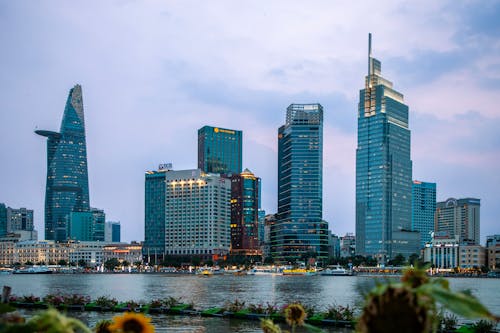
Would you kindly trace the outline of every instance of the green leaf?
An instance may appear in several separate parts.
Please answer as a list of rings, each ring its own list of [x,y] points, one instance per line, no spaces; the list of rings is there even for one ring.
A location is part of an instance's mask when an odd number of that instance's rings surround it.
[[[433,298],[438,302],[451,311],[462,317],[471,319],[474,318],[485,318],[494,319],[495,317],[491,312],[474,297],[460,292],[453,292],[444,288],[437,284],[427,284],[419,287],[417,291],[425,294]]]

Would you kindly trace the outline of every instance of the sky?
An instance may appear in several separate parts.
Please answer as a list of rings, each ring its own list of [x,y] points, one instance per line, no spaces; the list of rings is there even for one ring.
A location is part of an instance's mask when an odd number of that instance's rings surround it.
[[[277,130],[285,121],[286,107],[292,103],[321,103],[324,108],[323,216],[335,235],[355,231],[355,155],[357,136],[357,104],[367,71],[368,33],[372,33],[373,56],[382,61],[382,75],[394,83],[394,88],[402,93],[410,109],[411,151],[414,179],[437,183],[437,199],[475,197],[481,199],[481,243],[489,235],[500,233],[500,19],[500,1],[260,1],[0,1],[0,201],[11,207],[34,209],[36,228],[43,239],[46,162],[46,140],[34,134],[34,129],[59,130],[68,92],[76,84],[82,84],[85,117],[91,206],[104,209],[108,221],[121,221],[123,241],[144,240],[144,173],[163,163],[172,163],[175,170],[197,168],[197,130],[205,125],[243,130],[243,166],[262,178],[262,208],[271,214],[277,211]]]

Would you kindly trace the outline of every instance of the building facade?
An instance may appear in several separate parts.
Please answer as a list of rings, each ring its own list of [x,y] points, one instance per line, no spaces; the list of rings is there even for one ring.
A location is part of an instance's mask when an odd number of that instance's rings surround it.
[[[482,268],[482,267],[486,265],[486,250],[483,246],[479,245],[459,245],[459,268],[467,270],[470,269],[478,270]]]
[[[230,247],[231,200],[231,181],[216,174],[205,174],[199,169],[175,171],[168,169],[146,172],[146,188],[145,241],[143,251],[149,262],[154,255],[156,259],[166,256],[195,256],[207,259],[228,254]]]
[[[133,242],[130,244],[110,244],[103,247],[103,264],[108,260],[115,258],[121,263],[125,261],[132,265],[137,262],[142,262],[142,257],[143,249],[141,244]]]
[[[451,269],[455,268],[459,266],[459,245],[458,238],[440,237],[433,237],[430,243],[427,243],[424,249],[424,262],[430,262],[435,268],[442,269]]]
[[[411,230],[411,206],[412,162],[410,156],[410,132],[408,124],[408,106],[404,103],[404,99],[402,94],[393,89],[393,84],[381,76],[381,62],[371,56],[371,33],[369,39],[368,72],[365,81],[365,88],[360,91],[358,110],[358,135],[356,155],[356,253],[361,255],[377,257],[382,263],[398,254],[393,251],[394,233],[407,231]]]
[[[293,262],[306,259],[305,257],[328,258],[328,225],[322,218],[322,182],[323,160],[322,153],[323,149],[323,107],[319,104],[291,104],[287,109],[285,125],[281,126],[278,131],[278,205],[277,220],[271,236],[271,251],[274,258],[279,261],[286,262]]]
[[[436,208],[436,183],[425,182],[414,180],[412,184],[412,230],[420,232],[420,248],[424,248],[426,243],[431,242],[431,233],[434,232],[434,223]]]
[[[340,237],[340,256],[343,257],[352,257],[355,255],[356,245],[356,238],[354,234],[352,233],[348,233],[343,236]]]
[[[103,210],[95,208],[91,208],[91,210],[86,212],[71,212],[70,216],[69,233],[69,238],[73,240],[84,241],[105,241],[104,232],[105,218],[105,214]]]
[[[7,208],[5,204],[4,203],[0,203],[0,237],[2,237],[6,235],[8,226],[7,228],[8,223],[7,214]]]
[[[109,221],[105,223],[105,241],[108,242],[120,242],[121,240],[121,227],[120,222],[110,221]]]
[[[245,255],[258,255],[262,253],[259,241],[259,188],[260,180],[250,170],[246,169],[240,174],[233,174],[231,177],[231,223],[230,227],[231,233],[231,253]]]
[[[498,235],[493,235],[487,236],[486,240],[487,262],[488,267],[490,270],[497,271],[500,269],[500,235],[496,234]]]
[[[36,134],[47,137],[47,171],[45,201],[45,238],[49,240],[64,241],[68,238],[68,226],[71,212],[84,211],[90,211],[89,200],[88,175],[86,145],[84,116],[81,85],[76,85],[70,90],[59,132],[43,130],[35,130]]]
[[[222,128],[218,127],[204,126],[198,130],[198,168],[207,173],[228,174],[238,174],[242,172],[242,131]]]
[[[17,209],[9,207],[7,207],[7,233],[12,233],[18,231],[34,231],[34,224],[33,219],[34,211],[26,208],[21,208]]]
[[[480,245],[480,199],[472,198],[456,199],[450,198],[445,201],[437,203],[435,219],[435,228],[436,232],[444,232],[453,238],[458,235],[460,244],[466,243],[472,245]]]

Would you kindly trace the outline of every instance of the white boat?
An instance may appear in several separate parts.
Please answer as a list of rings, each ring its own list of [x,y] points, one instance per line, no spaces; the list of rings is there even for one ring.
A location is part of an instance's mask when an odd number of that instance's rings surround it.
[[[280,273],[276,267],[257,266],[247,271],[247,275],[275,275],[280,274]]]
[[[344,268],[340,265],[332,265],[330,266],[329,266],[321,272],[321,275],[330,276],[345,276],[352,275],[351,271],[348,270]]]
[[[46,267],[34,266],[35,267],[30,267],[26,268],[18,269],[14,271],[13,270],[13,274],[49,274],[53,273],[53,271]]]

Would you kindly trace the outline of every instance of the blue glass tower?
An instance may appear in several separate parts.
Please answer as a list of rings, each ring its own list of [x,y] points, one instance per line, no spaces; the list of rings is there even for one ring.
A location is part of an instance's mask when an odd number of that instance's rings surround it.
[[[205,126],[198,130],[198,168],[207,173],[228,174],[242,173],[242,131],[221,128],[217,127]]]
[[[405,237],[412,237],[411,245],[415,246],[415,235],[405,232],[411,230],[411,201],[412,163],[410,157],[410,131],[408,125],[408,107],[404,102],[402,94],[393,89],[392,83],[381,76],[381,62],[371,56],[371,33],[369,39],[368,75],[365,80],[365,88],[360,91],[358,111],[358,144],[356,152],[356,253],[376,257],[383,262],[401,252],[412,253],[413,249],[406,251],[402,249],[406,243]],[[397,252],[393,254],[393,246],[397,247]]]
[[[271,255],[279,261],[293,262],[298,260],[302,260],[314,255],[318,258],[324,258],[328,256],[328,225],[322,218],[322,145],[323,109],[320,104],[292,104],[287,108],[286,123],[278,129],[278,217],[271,238]]]
[[[70,90],[59,132],[40,130],[35,131],[36,134],[47,137],[47,177],[45,201],[45,240],[63,241],[67,240],[71,212],[89,211],[89,199],[88,176],[84,116],[81,85],[76,85]]]
[[[412,230],[419,231],[420,233],[420,247],[424,248],[426,243],[431,242],[431,234],[434,230],[436,207],[436,183],[424,182],[414,180],[412,186]]]

